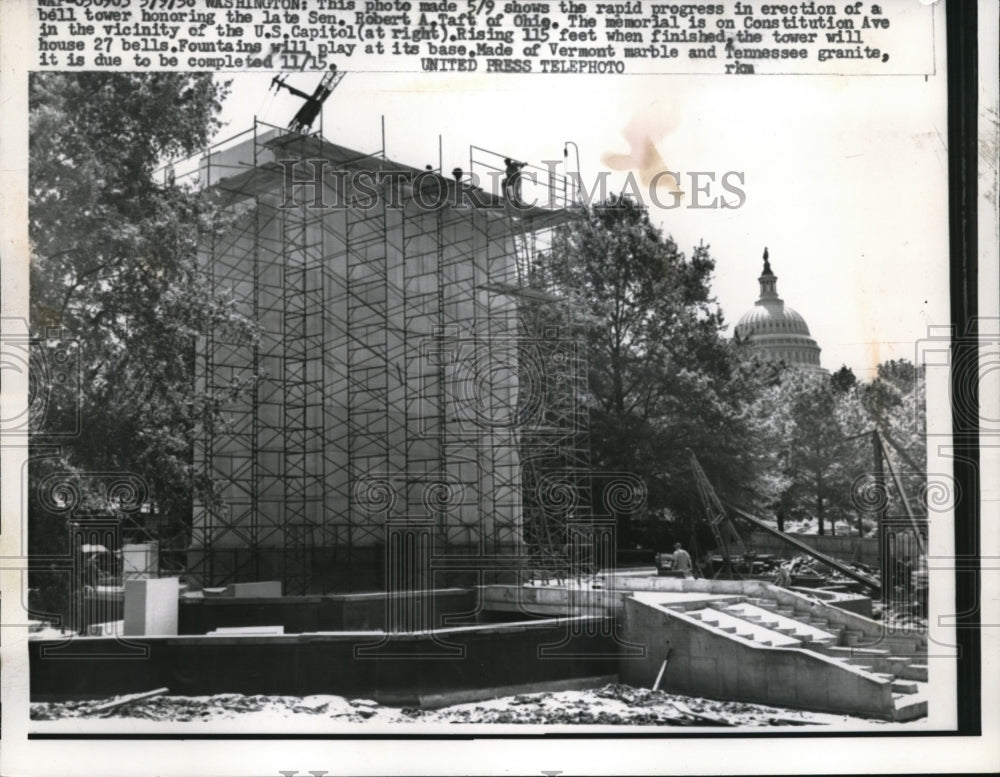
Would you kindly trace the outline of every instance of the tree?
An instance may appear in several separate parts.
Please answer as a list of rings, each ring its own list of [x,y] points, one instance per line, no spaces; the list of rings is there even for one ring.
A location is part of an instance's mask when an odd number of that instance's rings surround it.
[[[870,433],[877,429],[885,442],[889,457],[905,468],[904,486],[910,496],[923,491],[925,452],[923,433],[923,372],[904,360],[879,364],[877,377],[869,382],[860,382],[846,366],[829,377],[788,369],[778,382],[758,394],[751,409],[758,440],[772,452],[759,460],[761,497],[765,512],[775,512],[781,531],[787,518],[817,519],[819,534],[840,520],[861,520],[868,508],[862,496],[874,475]],[[890,489],[890,498],[895,500],[894,489]]]
[[[887,454],[895,463],[894,467],[901,478],[912,507],[916,507],[914,496],[926,497],[927,476],[925,370],[904,359],[888,361],[878,365],[875,379],[858,387],[857,398],[871,427],[877,429],[885,444]],[[903,506],[895,503],[900,497],[890,490],[892,513],[903,514]]]
[[[793,430],[789,442],[789,455],[786,464],[792,483],[786,498],[813,501],[813,513],[818,523],[818,534],[826,534],[826,520],[843,516],[850,511],[849,447],[841,420],[840,395],[832,380],[821,374],[799,373],[789,375],[790,402],[789,411]]]
[[[199,426],[222,423],[220,409],[228,394],[238,392],[253,376],[241,376],[226,392],[198,393],[194,386],[194,343],[209,325],[226,328],[234,339],[251,340],[255,329],[228,298],[210,293],[197,267],[198,242],[223,225],[210,200],[192,188],[155,180],[155,169],[170,158],[203,149],[219,125],[215,118],[228,88],[205,74],[33,73],[29,86],[30,106],[29,226],[31,245],[31,324],[40,360],[51,359],[59,342],[71,341],[70,354],[78,362],[81,381],[57,383],[49,372],[33,374],[35,393],[46,397],[34,419],[34,449],[53,441],[61,443],[55,455],[40,459],[30,468],[31,546],[36,552],[56,553],[65,525],[45,511],[37,487],[50,472],[63,472],[80,492],[82,507],[114,509],[86,473],[129,472],[140,478],[153,511],[184,521],[194,492],[214,499],[212,478],[192,465],[191,450]],[[48,436],[78,428],[71,440]]]
[[[730,495],[745,489],[753,474],[742,464],[750,430],[740,411],[746,376],[738,370],[740,347],[722,338],[723,318],[709,290],[714,263],[707,246],[699,245],[687,258],[672,240],[651,223],[646,210],[625,197],[614,197],[596,206],[580,208],[570,223],[557,231],[551,250],[542,259],[535,282],[554,290],[569,302],[556,312],[552,306],[543,306],[546,317],[558,316],[578,336],[587,354],[590,440],[594,470],[635,473],[646,484],[649,525],[644,536],[621,536],[622,541],[651,540],[650,529],[672,518],[682,523],[673,533],[684,539],[704,520],[690,470],[688,448],[696,454],[719,493]]]
[[[843,393],[850,391],[857,383],[857,379],[852,370],[844,364],[842,367],[831,375],[831,385],[834,390],[838,392]]]

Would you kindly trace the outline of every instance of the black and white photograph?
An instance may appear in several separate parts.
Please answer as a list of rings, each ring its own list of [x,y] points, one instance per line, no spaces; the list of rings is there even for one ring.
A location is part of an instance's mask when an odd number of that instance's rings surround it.
[[[977,434],[995,432],[996,246],[997,68],[962,88],[979,96],[976,125],[957,131],[956,41],[975,41],[952,2],[810,3],[347,2],[340,0],[19,0],[4,8],[6,60],[28,51],[4,86],[3,397],[3,739],[18,735],[16,774],[474,773],[828,771],[844,757],[859,771],[908,770],[900,755],[941,735],[971,732],[968,708],[991,696],[980,682],[978,628],[995,619],[995,534],[979,533],[980,498],[996,491]],[[956,233],[956,164],[977,173],[961,224],[979,224],[981,268]],[[85,764],[91,739],[124,739],[121,761]],[[996,7],[979,3],[980,55],[996,42]],[[839,739],[869,743],[822,764],[803,760],[817,742],[836,752]],[[488,761],[444,763],[461,743],[488,748]],[[199,764],[179,755],[198,743],[219,754]],[[82,754],[69,767],[45,753]]]

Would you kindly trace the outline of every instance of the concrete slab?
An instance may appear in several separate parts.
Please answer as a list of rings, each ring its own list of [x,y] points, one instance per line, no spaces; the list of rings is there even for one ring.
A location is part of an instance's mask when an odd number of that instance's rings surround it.
[[[281,581],[260,581],[256,582],[233,583],[227,586],[224,595],[239,598],[256,597],[260,598],[267,597],[282,597],[282,585]]]
[[[85,632],[86,636],[111,636],[123,634],[124,624],[124,620],[117,620],[98,623],[88,625]]]
[[[422,694],[418,697],[420,706],[426,708],[436,708],[524,694],[546,693],[597,688],[620,681],[617,674],[575,678],[564,680],[461,690],[447,693]]]
[[[231,636],[236,635],[284,635],[284,627],[279,625],[277,626],[259,626],[237,627],[221,627],[209,632],[208,636],[217,635]]]
[[[631,595],[636,599],[647,604],[669,607],[682,606],[686,607],[702,603],[714,603],[739,602],[742,597],[735,594],[715,594],[700,592],[670,591],[665,592],[657,591],[636,591]]]
[[[124,636],[174,636],[178,634],[179,578],[160,578],[161,579],[127,580],[124,587]]]
[[[893,720],[897,722],[905,722],[927,716],[928,706],[928,699],[923,694],[915,694],[913,695],[901,695],[901,697],[895,699],[895,707],[893,716]]]

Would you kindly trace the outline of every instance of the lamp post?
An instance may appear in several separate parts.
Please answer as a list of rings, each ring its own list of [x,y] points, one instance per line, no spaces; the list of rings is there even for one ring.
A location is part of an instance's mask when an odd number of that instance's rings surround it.
[[[580,165],[579,146],[573,141],[566,141],[564,144],[564,158],[568,160],[569,146],[573,146],[575,152],[576,162],[576,170],[579,184],[580,170]],[[575,186],[575,193],[579,193],[579,188]],[[567,171],[566,179],[568,180],[569,176]],[[567,196],[564,189],[564,198]],[[577,200],[575,196],[573,200]]]

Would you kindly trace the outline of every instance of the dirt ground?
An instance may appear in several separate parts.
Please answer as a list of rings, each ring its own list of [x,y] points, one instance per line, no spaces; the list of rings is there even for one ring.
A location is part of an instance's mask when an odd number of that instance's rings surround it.
[[[164,695],[105,710],[95,709],[110,700],[31,704],[32,721],[101,722],[113,729],[112,719],[168,723],[261,722],[265,720],[307,724],[311,730],[320,722],[335,724],[511,724],[742,727],[805,726],[866,727],[880,723],[861,718],[683,696],[613,683],[598,689],[525,694],[434,709],[383,706],[371,700],[325,695],[302,697],[226,694],[194,697]]]

